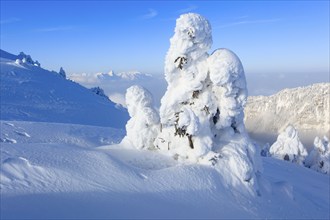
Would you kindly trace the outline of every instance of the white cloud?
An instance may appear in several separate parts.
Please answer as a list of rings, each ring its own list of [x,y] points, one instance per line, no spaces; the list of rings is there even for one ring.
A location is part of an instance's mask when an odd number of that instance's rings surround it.
[[[184,8],[177,11],[177,12],[181,14],[182,13],[192,12],[193,11],[197,9],[198,7],[195,5],[190,5],[186,8]]]
[[[150,19],[155,17],[159,14],[158,13],[155,9],[150,8],[149,10],[148,8],[148,13],[145,14],[141,16],[141,19],[146,20],[146,19]]]
[[[20,21],[20,19],[16,18],[7,18],[9,19],[0,20],[0,24],[2,25],[5,24],[14,23]]]
[[[88,86],[92,84],[94,85],[95,84],[100,83],[98,76],[100,73],[93,74],[81,73],[74,73],[69,75],[69,78],[74,81],[83,85],[88,85]]]
[[[280,21],[282,19],[266,19],[262,20],[246,20],[235,22],[229,23],[215,27],[216,28],[223,28],[235,26],[241,25],[252,24],[268,23],[272,23]]]
[[[38,32],[53,32],[62,31],[71,30],[74,28],[71,26],[58,26],[56,27],[52,27],[37,29]]]

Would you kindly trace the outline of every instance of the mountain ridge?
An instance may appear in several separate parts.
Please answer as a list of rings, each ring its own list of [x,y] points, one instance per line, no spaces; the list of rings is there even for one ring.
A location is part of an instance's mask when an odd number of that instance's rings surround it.
[[[1,120],[12,120],[69,123],[76,124],[83,124],[101,126],[110,126],[116,128],[124,128],[128,117],[127,111],[114,103],[95,94],[79,84],[66,79],[56,72],[47,70],[27,62],[19,62],[7,58],[15,58],[15,55],[1,51],[2,56],[1,61]]]
[[[303,141],[306,145],[311,145],[315,136],[329,135],[330,129],[330,117],[329,113],[330,109],[329,99],[330,95],[330,83],[316,83],[309,86],[285,89],[271,96],[249,96],[245,110],[245,118],[246,126],[250,134],[255,137],[259,137],[264,136],[265,141],[275,140],[278,134],[290,124],[298,130]]]

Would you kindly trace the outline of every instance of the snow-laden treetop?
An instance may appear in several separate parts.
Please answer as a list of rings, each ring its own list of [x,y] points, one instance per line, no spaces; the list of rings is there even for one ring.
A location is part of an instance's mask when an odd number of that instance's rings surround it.
[[[176,22],[175,33],[171,40],[170,39],[171,43],[178,47],[176,47],[176,52],[184,54],[189,53],[195,56],[191,58],[197,58],[201,54],[205,53],[211,48],[212,44],[212,33],[211,26],[208,21],[200,15],[192,13],[187,13],[189,14],[184,14],[179,17]]]

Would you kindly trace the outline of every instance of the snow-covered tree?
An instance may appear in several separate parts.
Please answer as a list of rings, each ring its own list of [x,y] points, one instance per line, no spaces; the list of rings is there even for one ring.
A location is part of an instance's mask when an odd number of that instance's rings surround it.
[[[64,78],[66,78],[66,73],[62,67],[61,67],[59,72],[59,76],[60,75]]]
[[[152,96],[149,91],[140,86],[133,86],[128,88],[126,94],[126,103],[129,114],[131,118],[126,125],[126,130],[127,134],[123,141],[127,141],[133,146],[138,149],[153,149],[154,147],[153,143],[159,131],[159,117],[157,112],[153,107],[153,101]]]
[[[300,141],[299,137],[298,132],[292,125],[288,125],[286,129],[281,133],[279,135],[276,141],[270,148],[270,152],[271,156],[276,158],[293,162],[302,165],[307,155],[307,151],[303,145]]]
[[[18,59],[17,60],[16,58],[15,63],[19,65],[22,64],[22,60]]]
[[[36,60],[34,63],[34,65],[40,67],[41,64]]]
[[[107,95],[105,95],[104,90],[102,88],[98,87],[94,87],[89,89],[91,90],[91,91],[96,94],[107,99],[109,99]]]
[[[25,52],[20,52],[19,56],[18,54],[17,56],[16,63],[19,64],[28,64],[40,67],[40,63],[38,61],[34,61],[31,57],[31,56],[24,53]]]
[[[329,174],[330,172],[330,150],[329,141],[328,139],[325,135],[322,141],[319,137],[315,137],[314,141],[314,145],[313,148],[305,160],[305,166],[322,173]]]
[[[212,39],[211,26],[205,18],[198,14],[188,13],[177,18],[174,36],[170,40],[171,45],[166,56],[165,65],[165,78],[168,84],[167,90],[161,101],[160,114],[161,130],[154,145],[164,152],[180,160],[198,161],[203,163],[208,162],[218,167],[224,175],[231,173],[228,179],[233,178],[235,183],[242,181],[254,182],[255,174],[260,167],[260,154],[256,152],[255,146],[250,141],[246,133],[243,121],[243,110],[247,97],[246,81],[243,67],[238,57],[228,49],[218,49],[209,56],[208,51],[212,45]],[[225,164],[230,161],[230,166]]]
[[[170,39],[171,44],[165,60],[165,77],[168,84],[167,90],[161,101],[160,116],[162,127],[162,132],[158,137],[156,145],[163,150],[169,150],[173,156],[177,156],[194,160],[208,153],[212,147],[212,138],[210,124],[211,113],[210,112],[211,95],[210,90],[207,86],[208,70],[207,60],[208,56],[207,51],[211,48],[212,42],[211,27],[208,21],[200,15],[190,13],[181,16],[177,21],[174,36]]]
[[[269,152],[270,148],[270,144],[268,143],[267,143],[262,147],[261,152],[261,156],[266,157],[267,157],[271,156]]]
[[[23,63],[32,64],[34,64],[34,62],[30,55],[26,55],[24,52],[20,52],[20,54],[16,57],[21,60],[22,60]]]

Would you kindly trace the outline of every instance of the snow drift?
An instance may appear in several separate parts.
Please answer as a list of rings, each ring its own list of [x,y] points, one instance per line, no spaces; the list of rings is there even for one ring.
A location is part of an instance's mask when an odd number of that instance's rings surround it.
[[[219,175],[219,171],[209,166],[197,164],[183,164],[172,158],[158,152],[124,148],[112,145],[97,147],[111,142],[118,143],[124,134],[119,130],[101,127],[39,122],[1,121],[1,135],[7,134],[7,138],[14,139],[16,143],[1,143],[0,154],[1,169],[0,174],[1,199],[0,214],[1,219],[55,219],[76,218],[101,219],[120,218],[141,219],[171,218],[230,219],[234,218],[243,219],[277,218],[296,219],[327,219],[329,215],[329,177],[306,168],[271,158],[262,158],[265,171],[259,181],[261,196],[253,197],[242,194],[241,190],[235,187],[226,186],[225,176]],[[236,159],[232,158],[222,162],[221,166],[232,166]],[[27,133],[29,137],[20,134]]]

